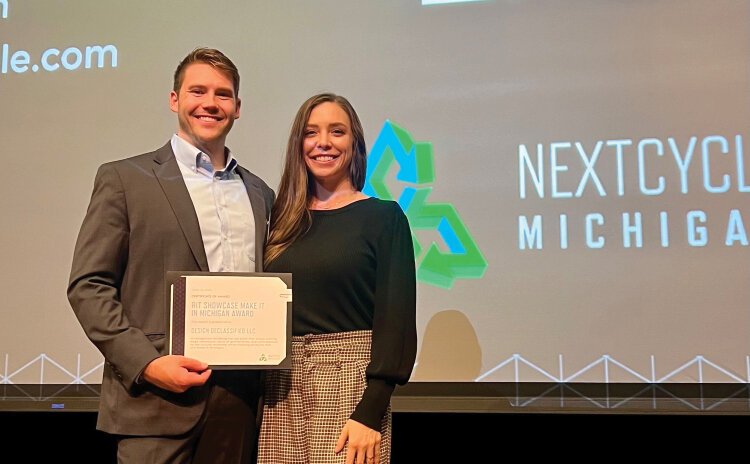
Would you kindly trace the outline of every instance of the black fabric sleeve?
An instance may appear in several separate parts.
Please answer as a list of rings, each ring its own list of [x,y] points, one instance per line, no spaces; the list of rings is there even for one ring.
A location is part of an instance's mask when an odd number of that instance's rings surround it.
[[[380,430],[381,421],[387,409],[394,389],[397,384],[405,384],[411,375],[416,355],[417,342],[416,329],[416,275],[412,237],[407,218],[398,204],[393,202],[389,221],[378,240],[376,281],[373,323],[371,360],[366,371],[368,383],[360,402],[350,418],[375,430]]]

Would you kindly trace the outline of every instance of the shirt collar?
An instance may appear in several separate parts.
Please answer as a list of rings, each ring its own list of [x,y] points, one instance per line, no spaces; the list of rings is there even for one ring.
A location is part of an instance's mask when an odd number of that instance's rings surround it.
[[[227,160],[224,169],[219,171],[214,171],[211,161],[209,156],[176,134],[173,134],[171,141],[171,145],[177,161],[197,173],[210,177],[216,177],[222,179],[227,179],[233,174],[237,166],[237,162],[229,148],[225,148],[227,155]]]

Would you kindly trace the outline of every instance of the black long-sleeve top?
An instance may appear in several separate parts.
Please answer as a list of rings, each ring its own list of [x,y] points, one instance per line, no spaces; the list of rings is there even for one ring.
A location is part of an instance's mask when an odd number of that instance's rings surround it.
[[[397,202],[369,198],[332,210],[313,210],[311,229],[295,242],[267,267],[268,272],[292,272],[294,298],[293,335],[320,334],[372,329],[371,359],[366,371],[368,383],[363,395],[351,418],[378,431],[396,384],[407,383],[416,357],[416,287],[413,245],[408,220]]]

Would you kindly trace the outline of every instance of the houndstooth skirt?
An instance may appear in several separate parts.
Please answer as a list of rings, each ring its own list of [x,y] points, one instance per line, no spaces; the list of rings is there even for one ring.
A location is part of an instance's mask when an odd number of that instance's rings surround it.
[[[366,384],[365,371],[370,359],[371,347],[371,330],[317,335],[295,336],[292,340],[293,369],[289,370],[274,370],[266,372],[265,399],[258,451],[258,464],[324,464],[345,463],[346,449],[338,454],[333,453],[342,429],[362,397]],[[381,439],[380,464],[390,463],[391,439],[391,414],[390,406],[381,424]]]

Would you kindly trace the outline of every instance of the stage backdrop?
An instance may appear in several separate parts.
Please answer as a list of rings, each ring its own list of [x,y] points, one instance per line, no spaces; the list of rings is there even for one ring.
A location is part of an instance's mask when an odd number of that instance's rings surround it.
[[[79,328],[65,296],[73,247],[99,164],[161,147],[176,129],[176,118],[167,107],[173,72],[180,59],[198,45],[221,48],[241,70],[242,115],[227,141],[241,163],[277,187],[290,123],[298,106],[310,95],[329,90],[348,97],[362,116],[370,153],[366,194],[398,200],[409,218],[416,247],[419,349],[414,381],[499,382],[750,382],[750,255],[748,248],[750,173],[750,2],[716,0],[604,1],[600,0],[437,2],[415,0],[137,1],[0,0],[0,135],[2,146],[0,291],[0,383],[33,384],[99,383],[104,362]]]

